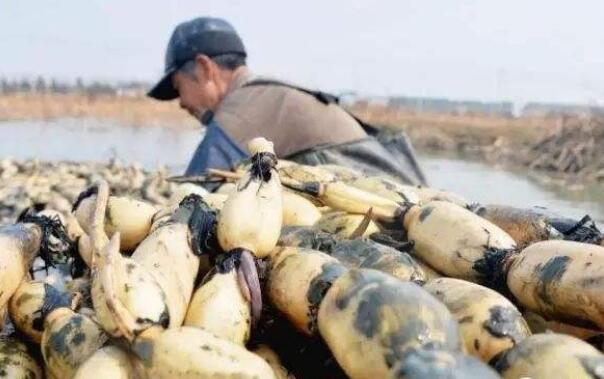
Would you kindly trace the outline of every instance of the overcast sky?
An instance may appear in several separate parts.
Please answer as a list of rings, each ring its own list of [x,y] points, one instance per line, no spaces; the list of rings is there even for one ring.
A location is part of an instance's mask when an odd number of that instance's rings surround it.
[[[120,80],[129,79],[153,80],[162,72],[165,46],[173,28],[180,21],[202,15],[225,17],[238,29],[248,49],[250,66],[257,72],[332,91],[356,90],[362,94],[436,96],[480,100],[507,99],[519,102],[533,100],[575,102],[604,102],[604,2],[600,0],[553,1],[549,0],[463,0],[385,0],[381,1],[339,0],[305,0],[301,1],[253,0],[0,0],[0,75],[12,77],[40,75],[71,79],[75,78]]]

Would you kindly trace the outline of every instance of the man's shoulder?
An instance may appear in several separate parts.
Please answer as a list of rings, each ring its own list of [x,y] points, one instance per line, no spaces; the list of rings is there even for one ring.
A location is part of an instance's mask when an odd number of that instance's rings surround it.
[[[223,100],[218,112],[237,113],[246,113],[252,109],[261,109],[275,112],[279,110],[286,111],[291,107],[301,108],[316,112],[320,104],[311,92],[290,82],[285,81],[268,76],[250,75],[239,86],[228,93]]]
[[[283,91],[297,93],[314,96],[314,93],[319,93],[320,91],[300,85],[291,81],[268,75],[260,75],[249,73],[238,89],[247,90],[262,90]]]
[[[263,135],[272,139],[279,154],[285,156],[314,146],[343,143],[363,138],[365,134],[359,124],[342,108],[328,101],[322,101],[319,96],[304,88],[299,88],[287,82],[274,82],[272,78],[256,76],[228,94],[223,101],[215,116],[220,125],[240,144],[254,136]]]

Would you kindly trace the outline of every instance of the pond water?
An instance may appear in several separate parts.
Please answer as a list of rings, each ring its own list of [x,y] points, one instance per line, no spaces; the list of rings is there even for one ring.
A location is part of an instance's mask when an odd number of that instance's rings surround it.
[[[40,160],[101,161],[118,158],[124,162],[138,162],[144,167],[151,170],[163,165],[175,171],[183,171],[202,136],[202,129],[180,129],[176,127],[142,127],[108,126],[107,122],[85,119],[62,119],[53,121],[22,121],[0,122],[0,156],[21,159],[36,158]]]
[[[0,141],[0,158],[37,158],[41,160],[106,161],[112,158],[118,158],[127,164],[137,162],[151,171],[163,164],[175,173],[182,173],[202,136],[202,129],[180,129],[176,127],[140,127],[110,126],[105,122],[83,119],[62,119],[54,121],[34,121],[0,122],[0,131],[3,137]],[[522,170],[513,170],[491,166],[481,162],[456,157],[425,155],[419,157],[431,186],[455,192],[474,202],[504,204],[521,207],[544,206],[569,217],[581,217],[587,213],[600,222],[604,221],[604,195],[603,186],[586,186],[578,188],[557,185],[537,178]]]
[[[480,162],[457,157],[421,155],[420,161],[425,172],[430,181],[431,186],[451,191],[464,196],[470,201],[486,204],[504,204],[519,207],[543,206],[568,217],[580,218],[587,213],[600,223],[604,222],[604,186],[598,185],[573,186],[556,184],[542,176],[537,176],[526,171],[493,166]]]

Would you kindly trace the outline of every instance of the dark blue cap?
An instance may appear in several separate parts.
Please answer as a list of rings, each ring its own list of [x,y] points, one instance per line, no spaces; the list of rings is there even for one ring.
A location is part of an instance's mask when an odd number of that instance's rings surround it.
[[[236,53],[246,56],[245,48],[239,36],[235,30],[227,21],[217,18],[201,17],[179,24],[174,30],[167,47],[165,60],[164,77],[149,91],[148,96],[161,100],[171,100],[180,96],[172,84],[171,75],[187,62],[195,58],[199,53],[211,57],[225,54]]]

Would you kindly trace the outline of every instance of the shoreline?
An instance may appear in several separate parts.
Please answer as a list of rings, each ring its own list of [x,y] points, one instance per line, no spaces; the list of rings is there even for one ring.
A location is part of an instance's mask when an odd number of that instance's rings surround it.
[[[155,101],[142,96],[126,96],[70,94],[23,94],[0,95],[0,122],[11,121],[48,121],[66,118],[85,118],[111,122],[119,126],[130,126],[135,127],[156,126],[182,128],[189,128],[198,127],[198,122],[180,109],[177,101],[165,102]]]
[[[416,114],[377,107],[364,107],[355,109],[355,113],[370,122],[405,131],[409,136],[417,151],[430,154],[443,153],[480,160],[488,164],[512,168],[523,168],[532,174],[553,181],[575,185],[604,182],[604,156],[598,153],[604,150],[604,119],[592,117],[567,116],[551,117],[509,118],[481,116],[467,116]]]
[[[418,153],[446,153],[482,160],[486,163],[526,169],[543,176],[572,183],[604,182],[604,159],[597,154],[604,149],[604,120],[593,118],[561,116],[555,117],[523,117],[517,118],[468,114],[462,115],[417,113],[380,106],[359,104],[349,107],[352,112],[370,123],[406,131]],[[85,118],[110,123],[112,127],[165,127],[177,130],[199,128],[198,122],[178,107],[178,101],[166,102],[154,101],[143,96],[121,96],[107,95],[91,96],[80,94],[16,94],[12,95],[0,95],[0,124],[4,121],[47,121],[65,118]]]

